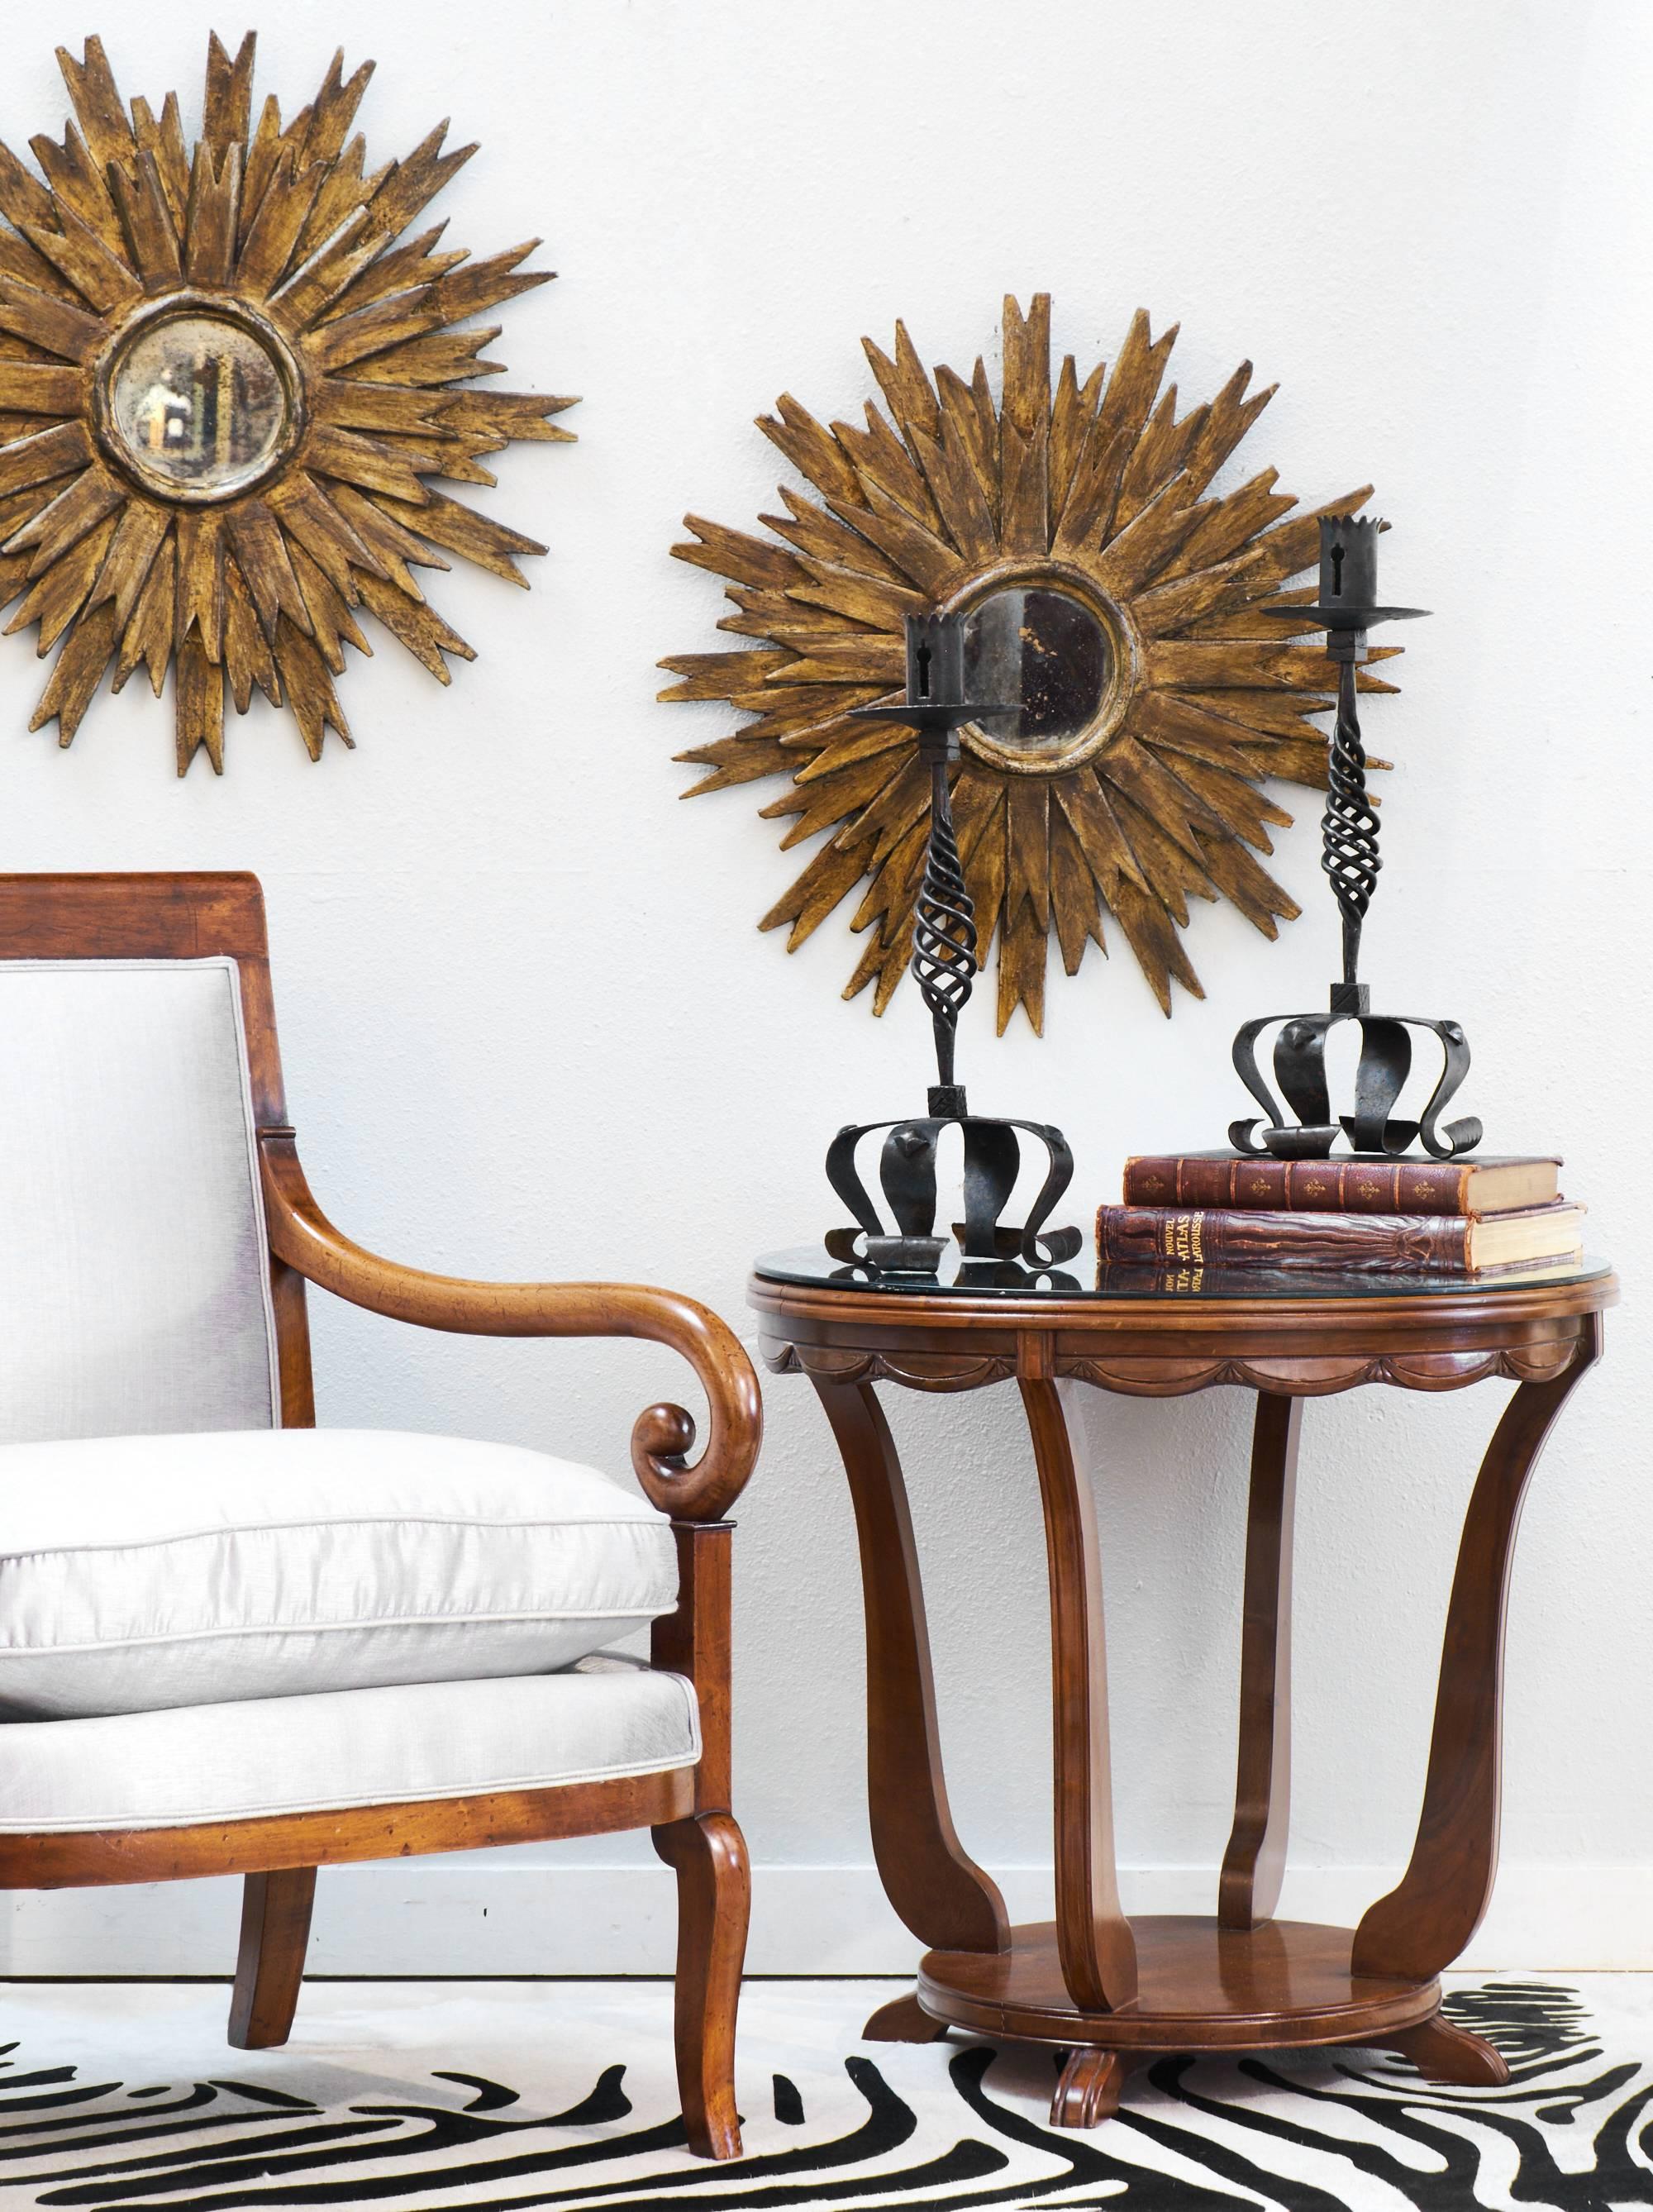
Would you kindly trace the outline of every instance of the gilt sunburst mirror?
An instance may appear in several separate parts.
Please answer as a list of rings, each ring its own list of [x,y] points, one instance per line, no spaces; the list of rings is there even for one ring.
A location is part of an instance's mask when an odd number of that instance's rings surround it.
[[[1317,561],[1319,514],[1354,511],[1371,495],[1363,486],[1300,515],[1271,467],[1219,494],[1210,489],[1275,389],[1251,392],[1248,362],[1210,399],[1180,412],[1176,386],[1163,384],[1176,327],[1156,338],[1139,310],[1113,362],[1080,377],[1071,355],[1052,371],[1049,297],[1004,303],[1001,396],[978,358],[971,379],[926,365],[901,324],[891,354],[863,341],[884,406],[867,401],[864,425],[819,422],[788,394],[758,424],[810,487],[781,487],[785,514],[761,516],[767,538],[688,516],[693,538],[673,553],[727,580],[724,629],[754,643],[666,659],[668,701],[722,701],[747,719],[731,733],[677,756],[708,771],[684,796],[768,779],[785,781],[763,817],[789,821],[783,849],[825,837],[759,927],[787,929],[793,950],[843,902],[867,940],[845,988],[883,1012],[907,968],[928,826],[929,777],[909,727],[851,718],[902,690],[905,614],[936,609],[966,615],[967,694],[1008,708],[963,729],[953,817],[984,958],[996,937],[999,1030],[1019,1006],[1042,1031],[1048,936],[1072,975],[1110,916],[1168,1015],[1173,980],[1204,995],[1181,939],[1191,898],[1228,900],[1268,938],[1299,908],[1255,857],[1292,818],[1263,786],[1327,786],[1328,738],[1313,718],[1331,707],[1335,673],[1321,645],[1296,642],[1290,620],[1262,611],[1309,604],[1314,591],[1290,582]],[[1362,689],[1394,689],[1363,669]]]
[[[202,751],[222,770],[225,692],[244,714],[256,690],[290,713],[313,759],[329,727],[352,742],[335,690],[346,646],[372,651],[356,617],[366,614],[446,684],[448,657],[475,654],[428,602],[414,570],[449,568],[451,554],[523,585],[517,559],[544,546],[435,487],[440,481],[493,485],[482,459],[518,440],[567,441],[550,419],[572,400],[474,386],[501,367],[482,356],[499,326],[470,326],[487,310],[549,277],[520,267],[538,240],[475,263],[416,221],[476,147],[444,150],[445,124],[404,157],[374,168],[352,125],[374,64],[346,75],[337,54],[313,99],[285,123],[272,95],[252,118],[253,36],[234,55],[210,39],[200,137],[187,144],[177,97],[124,103],[100,40],[58,57],[75,113],[60,143],[44,133],[30,140],[40,175],[0,144],[0,606],[19,600],[8,631],[38,624],[38,653],[58,654],[30,727],[56,720],[63,745],[73,738],[107,669],[117,691],[143,666],[158,697],[173,669],[178,772]]]

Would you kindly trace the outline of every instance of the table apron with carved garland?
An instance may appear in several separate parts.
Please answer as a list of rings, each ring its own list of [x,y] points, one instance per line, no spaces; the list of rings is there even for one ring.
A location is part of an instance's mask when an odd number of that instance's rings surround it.
[[[875,2013],[866,2032],[883,2039],[931,2040],[951,2026],[1068,2050],[1051,2115],[1056,2124],[1090,2126],[1115,2111],[1127,2071],[1158,2053],[1357,2043],[1404,2051],[1432,2079],[1482,2084],[1505,2078],[1496,2051],[1440,2017],[1440,1977],[1482,1920],[1496,1871],[1504,1614],[1516,1526],[1531,1470],[1567,1396],[1601,1352],[1601,1311],[1618,1299],[1616,1279],[1597,1262],[1549,1283],[1478,1280],[1418,1291],[1268,1282],[1268,1295],[1130,1296],[1033,1286],[1006,1291],[868,1285],[823,1255],[785,1254],[759,1262],[750,1289],[771,1370],[808,1376],[832,1425],[855,1508],[866,1619],[869,1801],[875,1856],[891,1906],[928,1949],[915,1991]],[[1292,1515],[1301,1401],[1376,1382],[1425,1393],[1456,1389],[1492,1376],[1516,1382],[1472,1489],[1450,1595],[1422,1811],[1407,1870],[1352,1930],[1276,1920],[1288,1824],[1290,1610]],[[1133,1396],[1176,1396],[1230,1382],[1256,1392],[1245,1561],[1236,1809],[1212,1917],[1125,1917],[1119,1903],[1114,1848],[1100,1559],[1089,1482],[1077,1468],[1056,1383],[1064,1377]],[[1055,1922],[1011,1928],[998,1887],[961,1845],[947,1805],[918,1558],[900,1462],[873,1386],[880,1380],[924,1391],[959,1392],[1014,1381],[1025,1407],[1043,1504],[1052,1621]]]

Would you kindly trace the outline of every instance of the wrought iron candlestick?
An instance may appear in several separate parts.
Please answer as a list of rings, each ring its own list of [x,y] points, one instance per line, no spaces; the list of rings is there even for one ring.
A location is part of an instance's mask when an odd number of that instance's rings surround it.
[[[920,758],[931,770],[931,812],[925,869],[916,908],[911,969],[932,1018],[939,1079],[928,1094],[931,1115],[963,1115],[967,1110],[964,1090],[955,1082],[956,1031],[959,1015],[969,998],[980,966],[974,911],[960,861],[951,807],[951,770],[960,757],[957,729],[985,710],[963,700],[963,624],[961,617],[907,617],[907,702],[898,709],[860,710],[875,719],[901,719],[918,733]]]
[[[938,1080],[929,1087],[926,1117],[841,1128],[827,1152],[826,1176],[858,1225],[830,1231],[825,1242],[832,1255],[892,1273],[933,1274],[947,1239],[935,1234],[938,1143],[942,1129],[957,1123],[963,1138],[964,1221],[955,1228],[967,1263],[1020,1261],[1036,1269],[1055,1266],[1077,1254],[1082,1239],[1077,1228],[1040,1232],[1073,1176],[1072,1155],[1060,1131],[1048,1125],[971,1115],[955,1067],[956,1028],[979,969],[977,934],[952,823],[950,771],[959,757],[957,729],[997,708],[964,699],[963,616],[926,615],[906,617],[906,696],[902,702],[853,711],[860,720],[905,721],[918,734],[920,757],[932,771],[932,799],[926,866],[917,903],[911,969],[932,1018]],[[1019,1131],[1028,1132],[1045,1147],[1048,1172],[1022,1228],[1000,1225],[1022,1165]],[[887,1231],[855,1165],[860,1140],[880,1129],[887,1132],[879,1155],[879,1182],[896,1227]]]
[[[1342,981],[1331,986],[1329,1013],[1263,1018],[1244,1024],[1236,1036],[1232,1059],[1244,1085],[1268,1117],[1233,1121],[1228,1134],[1236,1149],[1258,1157],[1325,1158],[1342,1135],[1357,1156],[1396,1157],[1418,1140],[1433,1158],[1455,1158],[1480,1143],[1483,1125],[1472,1116],[1441,1127],[1440,1115],[1469,1071],[1470,1050],[1463,1029],[1455,1021],[1372,1014],[1368,988],[1358,979],[1361,933],[1381,866],[1377,817],[1368,799],[1357,708],[1357,670],[1366,658],[1366,634],[1380,623],[1420,617],[1428,611],[1378,605],[1375,580],[1378,520],[1322,517],[1319,588],[1315,605],[1262,611],[1327,631],[1326,653],[1338,668],[1337,711],[1328,760],[1328,794],[1322,818],[1322,863],[1342,917]],[[1326,1038],[1339,1021],[1356,1020],[1362,1033],[1352,1113],[1333,1116],[1325,1066]],[[1412,1065],[1412,1028],[1432,1032],[1443,1050],[1443,1071],[1418,1121],[1401,1121],[1391,1115]],[[1257,1066],[1256,1040],[1276,1022],[1283,1023],[1273,1054],[1273,1074],[1295,1121],[1287,1119]]]

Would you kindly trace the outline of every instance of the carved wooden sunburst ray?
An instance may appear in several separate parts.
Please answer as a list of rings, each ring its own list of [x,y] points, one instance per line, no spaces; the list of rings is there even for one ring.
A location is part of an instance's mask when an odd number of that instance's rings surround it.
[[[431,487],[426,478],[492,485],[481,459],[517,440],[568,441],[547,419],[573,400],[465,388],[501,367],[480,356],[498,327],[457,327],[550,276],[518,268],[538,240],[481,262],[439,246],[445,224],[404,235],[475,147],[443,151],[444,124],[404,159],[369,170],[362,137],[349,134],[374,64],[346,76],[337,55],[314,100],[284,125],[273,97],[252,121],[253,36],[231,58],[215,35],[209,44],[203,130],[191,150],[175,98],[123,105],[100,40],[88,40],[82,61],[58,53],[75,112],[60,144],[44,134],[31,140],[44,182],[0,145],[0,606],[21,597],[8,629],[39,623],[39,653],[58,653],[31,727],[55,720],[67,746],[110,664],[116,691],[143,665],[158,697],[173,665],[178,772],[201,750],[222,770],[224,686],[244,714],[255,688],[292,713],[313,758],[328,726],[351,742],[334,690],[347,643],[369,653],[356,613],[369,613],[445,684],[447,655],[475,655],[426,601],[413,569],[449,568],[452,553],[526,587],[514,557],[544,547]]]
[[[843,995],[873,986],[873,1011],[882,1013],[906,969],[925,854],[929,783],[909,728],[848,718],[901,690],[904,614],[935,607],[973,612],[1007,592],[1036,594],[1099,638],[1096,693],[1076,726],[1029,748],[984,722],[966,729],[951,803],[983,955],[998,933],[998,1024],[1001,1033],[1018,1004],[1042,1030],[1047,937],[1053,926],[1070,975],[1111,913],[1168,1015],[1172,979],[1204,995],[1180,939],[1191,897],[1230,900],[1267,938],[1300,909],[1248,850],[1272,853],[1268,828],[1292,819],[1258,787],[1269,780],[1326,787],[1328,739],[1310,718],[1330,706],[1335,672],[1320,647],[1288,641],[1309,631],[1261,610],[1308,604],[1313,589],[1285,587],[1317,559],[1319,514],[1353,511],[1371,495],[1367,485],[1297,517],[1270,468],[1220,496],[1206,494],[1275,388],[1249,393],[1249,362],[1210,400],[1179,415],[1176,385],[1160,388],[1176,327],[1155,339],[1139,310],[1114,364],[1079,379],[1071,356],[1052,378],[1048,295],[1004,303],[1002,394],[996,404],[981,360],[969,381],[943,366],[931,376],[900,324],[893,356],[863,341],[888,414],[869,401],[864,426],[820,423],[788,395],[758,425],[809,482],[817,499],[781,488],[785,514],[763,516],[769,539],[690,517],[677,556],[729,580],[724,629],[761,641],[754,647],[669,658],[667,700],[723,700],[756,720],[678,757],[711,769],[685,796],[772,776],[787,779],[764,818],[795,817],[782,848],[832,832],[759,927],[789,928],[793,950],[848,896],[860,894],[850,927],[871,934]],[[1363,690],[1395,688],[1363,672]]]

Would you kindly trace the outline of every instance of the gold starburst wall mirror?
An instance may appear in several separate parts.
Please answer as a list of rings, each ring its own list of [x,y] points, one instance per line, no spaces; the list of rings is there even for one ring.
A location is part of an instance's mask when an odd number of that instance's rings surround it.
[[[1179,414],[1176,386],[1161,386],[1176,329],[1154,338],[1139,311],[1114,363],[1080,378],[1071,356],[1052,378],[1049,298],[1036,296],[1027,314],[1006,300],[1000,401],[979,359],[969,381],[943,366],[932,375],[899,324],[893,356],[863,342],[888,413],[869,400],[864,426],[819,423],[788,395],[758,425],[807,481],[814,497],[784,486],[763,538],[690,516],[677,556],[724,577],[734,611],[719,626],[757,644],[663,661],[680,679],[662,698],[724,702],[754,720],[678,757],[710,770],[685,797],[761,779],[786,779],[763,817],[791,819],[784,848],[830,833],[760,927],[788,928],[793,950],[842,902],[859,894],[850,927],[870,934],[843,995],[872,987],[881,1013],[907,969],[929,820],[929,777],[910,727],[853,718],[902,690],[904,616],[930,609],[966,615],[966,695],[1004,706],[963,730],[952,811],[984,958],[996,933],[1000,1031],[1019,1006],[1042,1030],[1047,940],[1053,928],[1070,975],[1110,914],[1167,1014],[1172,979],[1204,995],[1180,939],[1191,897],[1229,900],[1267,938],[1300,909],[1255,858],[1292,817],[1259,787],[1272,781],[1326,787],[1328,739],[1312,718],[1332,706],[1336,674],[1323,649],[1269,609],[1308,605],[1314,589],[1287,586],[1318,558],[1318,515],[1359,507],[1370,485],[1297,517],[1273,469],[1206,495],[1274,389],[1249,393],[1248,362],[1208,401]],[[1394,689],[1363,670],[1362,689]]]
[[[110,665],[116,691],[142,665],[159,697],[172,667],[179,773],[201,751],[222,769],[224,691],[244,714],[256,690],[291,713],[313,759],[329,726],[351,743],[334,687],[348,645],[371,652],[356,616],[368,614],[446,684],[448,657],[475,654],[427,602],[414,569],[448,568],[453,554],[521,586],[516,557],[544,547],[435,488],[435,481],[493,485],[481,459],[517,440],[568,441],[549,418],[573,401],[472,386],[501,368],[481,356],[499,326],[461,327],[550,275],[520,268],[538,240],[480,262],[441,245],[444,224],[406,234],[475,147],[444,151],[445,124],[404,158],[373,169],[352,125],[374,64],[345,74],[338,54],[312,101],[284,125],[273,96],[252,119],[253,36],[234,55],[210,39],[200,137],[187,147],[178,100],[122,101],[100,40],[58,56],[75,112],[62,140],[32,138],[40,177],[0,144],[0,605],[20,599],[8,631],[39,625],[39,653],[58,654],[31,727],[55,720],[67,746]]]

